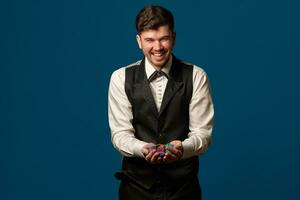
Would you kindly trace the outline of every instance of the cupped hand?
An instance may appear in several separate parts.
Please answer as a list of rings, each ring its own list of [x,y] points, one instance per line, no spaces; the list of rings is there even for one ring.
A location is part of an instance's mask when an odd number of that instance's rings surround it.
[[[142,152],[145,157],[145,160],[151,164],[158,164],[162,162],[162,158],[159,153],[159,152],[156,151],[156,145],[152,143],[150,143],[146,144],[142,149]]]
[[[183,154],[183,149],[182,142],[179,140],[175,140],[169,143],[172,144],[166,148],[170,151],[166,153],[163,158],[163,162],[166,163],[171,163],[181,159]]]

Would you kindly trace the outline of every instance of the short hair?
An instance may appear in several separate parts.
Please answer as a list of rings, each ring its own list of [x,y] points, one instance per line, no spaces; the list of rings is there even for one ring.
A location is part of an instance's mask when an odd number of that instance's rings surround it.
[[[147,6],[142,9],[141,9],[136,18],[136,27],[138,34],[146,30],[152,30],[150,29],[156,30],[161,26],[168,25],[170,30],[174,31],[174,18],[171,12],[168,10],[160,6],[150,5],[151,6]]]

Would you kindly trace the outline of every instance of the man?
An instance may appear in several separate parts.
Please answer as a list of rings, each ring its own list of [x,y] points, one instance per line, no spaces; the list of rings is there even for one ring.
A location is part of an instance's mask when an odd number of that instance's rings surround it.
[[[122,171],[115,176],[121,180],[119,192],[120,199],[135,199],[139,200],[156,199],[182,199],[186,200],[201,199],[201,191],[198,180],[198,170],[199,166],[198,156],[205,151],[210,143],[214,113],[207,75],[201,68],[181,61],[171,53],[175,44],[174,20],[171,12],[161,6],[146,6],[138,14],[136,19],[137,37],[137,42],[145,57],[141,60],[135,63],[117,70],[112,75],[109,88],[109,120],[113,145],[123,156]]]

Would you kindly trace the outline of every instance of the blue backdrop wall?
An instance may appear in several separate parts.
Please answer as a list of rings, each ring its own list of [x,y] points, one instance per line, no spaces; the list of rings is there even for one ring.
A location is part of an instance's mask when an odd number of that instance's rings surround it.
[[[162,1],[95,1],[64,0],[56,1],[23,1],[12,0],[0,2],[0,11],[1,28],[0,37],[0,85],[1,89],[0,112],[0,200],[36,199],[48,200],[117,199],[118,181],[113,178],[113,173],[120,168],[120,156],[111,146],[107,117],[107,92],[110,75],[116,69],[140,59],[142,55],[136,44],[134,22],[136,14],[146,4],[159,4],[165,6],[173,12],[176,20],[177,42],[175,49],[175,56],[203,67],[209,75],[212,87],[216,113],[213,143],[208,152],[201,157],[201,169],[199,175],[202,184],[204,200],[229,199],[233,200],[272,199],[299,199],[300,139],[299,116],[300,28],[299,1],[260,0]]]

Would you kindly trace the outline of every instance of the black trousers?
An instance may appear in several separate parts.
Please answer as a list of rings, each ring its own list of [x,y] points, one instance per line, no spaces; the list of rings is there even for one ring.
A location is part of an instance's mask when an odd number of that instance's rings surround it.
[[[201,200],[201,189],[199,184],[198,177],[195,178],[173,187],[169,185],[158,183],[155,184],[148,190],[132,181],[128,180],[122,180],[120,185],[119,192],[119,199],[122,200]]]

